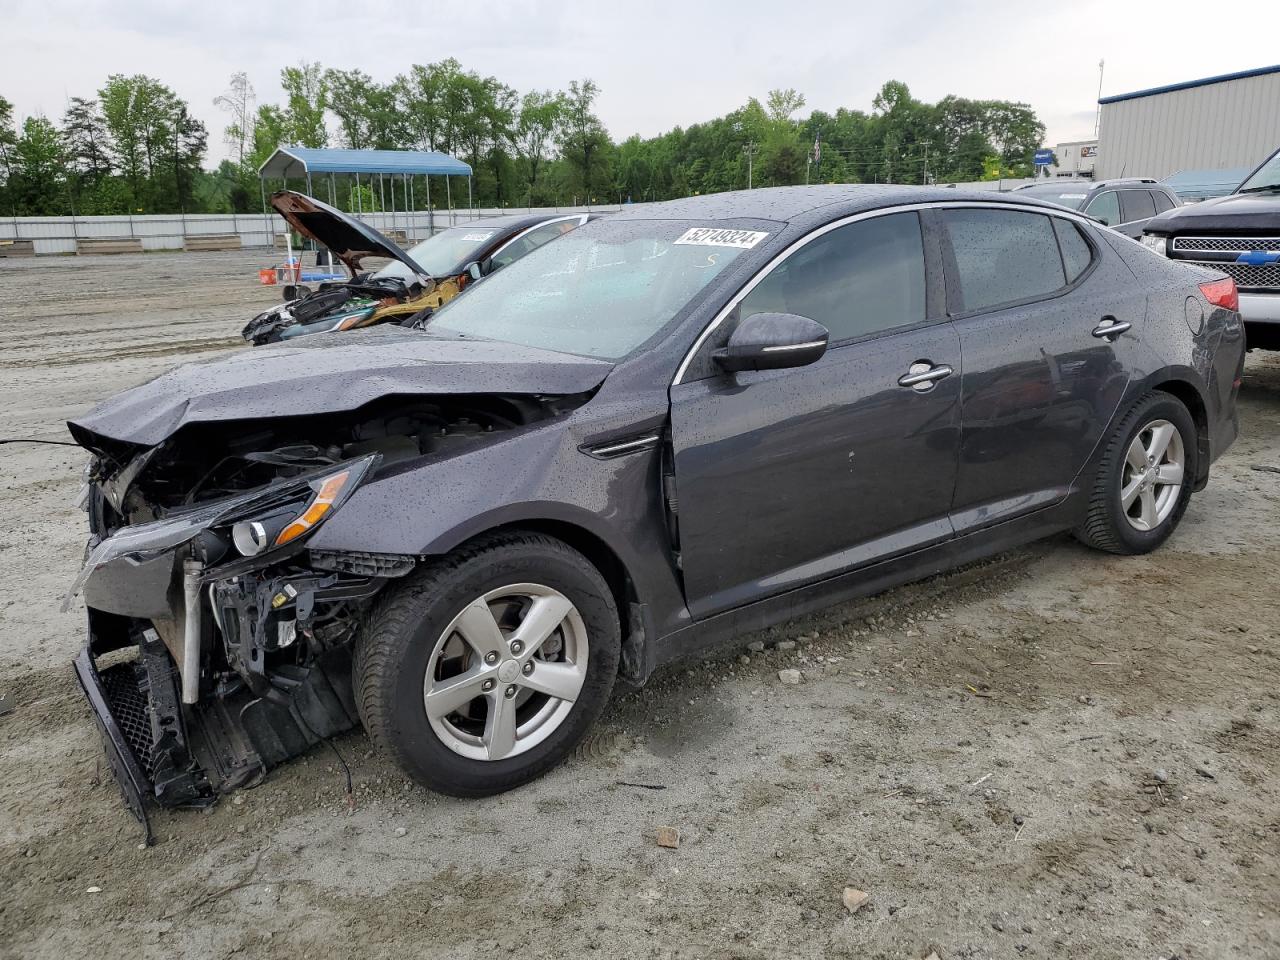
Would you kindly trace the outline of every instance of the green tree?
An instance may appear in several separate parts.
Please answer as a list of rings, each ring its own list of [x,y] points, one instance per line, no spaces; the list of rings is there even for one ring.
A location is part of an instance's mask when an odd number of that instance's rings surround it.
[[[425,65],[413,65],[408,74],[397,76],[394,87],[409,141],[421,148],[434,151],[452,152],[452,125],[447,121],[451,103],[457,110],[457,98],[453,92],[462,77],[461,64],[451,58],[439,63]]]
[[[14,153],[17,139],[13,126],[13,103],[0,96],[0,198],[5,201],[5,207],[11,211],[12,215],[16,216],[16,200],[12,192]]]
[[[590,79],[570,81],[560,133],[560,147],[575,176],[575,186],[580,186],[585,202],[591,202],[594,189],[602,183],[607,173],[601,163],[605,149],[612,144],[602,123],[593,110],[599,93],[599,87]]]
[[[538,175],[547,158],[547,150],[552,144],[565,116],[567,104],[564,94],[548,90],[527,92],[521,100],[513,137],[516,150],[524,166],[530,205],[533,200],[538,184]]]
[[[25,120],[14,148],[14,167],[11,188],[15,190],[19,215],[34,216],[65,214],[69,210],[66,179],[67,159],[60,135],[53,123],[41,116],[32,116]]]
[[[81,182],[95,183],[112,172],[109,137],[105,121],[97,100],[73,97],[63,118],[62,126],[66,149],[74,173]]]
[[[986,127],[988,136],[1002,163],[1010,171],[1009,175],[1018,177],[1034,175],[1034,153],[1042,143],[1046,129],[1027,104],[1004,101],[986,101]]]
[[[404,144],[404,129],[397,106],[397,89],[395,85],[382,85],[360,69],[346,70],[325,70],[325,81],[328,91],[328,107],[338,117],[341,143],[346,147],[354,149],[393,149]]]
[[[278,106],[267,104],[259,107],[255,118],[253,148],[249,157],[249,162],[255,169],[260,167],[280,145],[287,143],[288,120],[283,111]]]
[[[775,122],[790,121],[792,115],[806,104],[804,96],[791,88],[785,90],[777,89],[769,91],[766,100],[769,118]]]
[[[303,61],[297,67],[286,67],[281,72],[281,83],[286,95],[286,104],[284,110],[286,142],[293,145],[314,148],[325,147],[328,143],[328,134],[325,124],[325,112],[329,106],[329,87],[326,73],[320,64]]]
[[[179,208],[185,193],[174,167],[175,141],[180,140],[189,145],[198,142],[202,154],[205,136],[203,125],[199,125],[199,137],[195,135],[187,104],[165,85],[144,75],[126,76],[117,74],[110,76],[99,94],[103,118],[110,137],[114,158],[128,186],[130,210],[149,212]]]

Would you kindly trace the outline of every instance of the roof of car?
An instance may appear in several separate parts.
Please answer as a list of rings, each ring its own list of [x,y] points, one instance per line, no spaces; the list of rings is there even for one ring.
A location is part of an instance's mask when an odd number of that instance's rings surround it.
[[[475,219],[458,223],[452,226],[461,228],[478,229],[521,229],[541,223],[567,216],[573,216],[573,214],[543,212],[532,214],[509,214]]]
[[[1014,192],[1018,193],[1035,189],[1043,190],[1070,189],[1090,191],[1107,188],[1124,187],[1162,187],[1160,183],[1152,178],[1116,178],[1100,180],[1092,180],[1081,178],[1061,178],[1057,179],[1047,179],[1017,187]]]
[[[728,192],[653,203],[627,205],[610,220],[643,219],[709,220],[724,219],[757,219],[787,222],[802,218],[820,208],[839,204],[845,213],[913,203],[957,201],[1023,202],[1015,194],[905,185],[835,184],[825,185],[778,187]]]

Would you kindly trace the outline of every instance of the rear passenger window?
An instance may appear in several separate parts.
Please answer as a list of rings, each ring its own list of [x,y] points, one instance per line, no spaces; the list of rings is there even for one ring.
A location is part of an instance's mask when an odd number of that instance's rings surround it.
[[[741,319],[758,313],[781,312],[802,315],[825,325],[832,343],[925,320],[925,273],[922,239],[918,216],[913,212],[876,217],[837,228],[805,245],[772,270],[742,301],[738,312]]]
[[[1173,208],[1175,205],[1168,195],[1162,192],[1156,191],[1152,191],[1152,195],[1154,200],[1157,213],[1162,213]]]
[[[1038,214],[984,209],[952,209],[943,212],[955,257],[963,311],[970,312],[1048,295],[1066,285],[1063,262],[1050,217]]]
[[[1121,214],[1121,223],[1127,223],[1152,218],[1155,214],[1155,207],[1150,192],[1146,190],[1124,190],[1120,192]]]
[[[1065,269],[1067,283],[1073,283],[1090,265],[1092,258],[1092,250],[1076,224],[1059,218],[1053,218],[1053,224],[1058,237]]]

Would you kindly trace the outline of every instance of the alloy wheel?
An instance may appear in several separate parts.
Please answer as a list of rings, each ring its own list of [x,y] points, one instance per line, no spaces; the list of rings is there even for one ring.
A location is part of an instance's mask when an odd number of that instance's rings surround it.
[[[542,742],[565,721],[580,693],[587,674],[589,643],[583,620],[573,603],[560,592],[541,584],[522,583],[491,590],[464,607],[435,642],[427,667],[424,682],[424,707],[431,727],[446,747],[467,758],[492,761],[517,756]]]
[[[1184,477],[1186,454],[1181,434],[1171,421],[1160,419],[1146,424],[1133,438],[1128,448],[1121,481],[1121,505],[1129,524],[1138,531],[1149,532],[1155,529],[1169,517],[1177,504]]]

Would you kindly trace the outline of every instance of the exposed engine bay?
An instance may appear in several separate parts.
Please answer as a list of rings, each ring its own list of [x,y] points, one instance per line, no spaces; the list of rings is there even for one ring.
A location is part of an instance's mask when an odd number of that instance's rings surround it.
[[[263,776],[272,767],[358,722],[351,686],[351,651],[365,610],[385,584],[414,570],[421,556],[311,550],[307,536],[366,482],[411,462],[449,457],[500,435],[565,413],[585,402],[587,395],[455,395],[438,398],[385,397],[349,413],[188,424],[157,446],[144,447],[73,429],[78,440],[95,454],[86,470],[85,501],[91,532],[86,565],[71,593],[82,590],[89,613],[90,643],[76,664],[129,803],[144,824],[151,799],[167,806],[200,805]]]
[[[277,342],[313,333],[345,331],[387,322],[401,322],[438,307],[448,298],[449,291],[442,289],[453,281],[439,286],[431,279],[407,282],[399,277],[379,277],[362,275],[348,282],[325,282],[315,292],[301,286],[285,288],[286,302],[257,315],[242,330],[243,339],[255,345]]]

